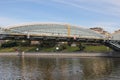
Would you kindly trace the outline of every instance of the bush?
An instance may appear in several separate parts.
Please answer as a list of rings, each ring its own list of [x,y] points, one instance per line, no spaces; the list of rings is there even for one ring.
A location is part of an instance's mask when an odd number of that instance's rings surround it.
[[[19,41],[10,41],[6,42],[2,44],[1,45],[2,48],[14,47],[21,46],[29,46],[30,44],[30,42],[28,41],[23,41],[25,42]]]
[[[85,46],[82,44],[80,43],[76,46],[78,46],[80,51],[84,50]]]
[[[44,48],[48,48],[53,47],[56,45],[56,42],[50,41],[43,41],[42,43],[41,41],[40,47]]]
[[[10,42],[6,42],[1,45],[2,48],[5,48],[18,46],[18,43],[13,41],[8,41]]]

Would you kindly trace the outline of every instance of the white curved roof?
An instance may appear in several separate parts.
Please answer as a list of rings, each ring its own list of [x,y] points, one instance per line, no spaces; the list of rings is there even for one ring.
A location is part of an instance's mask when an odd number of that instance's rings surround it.
[[[23,26],[35,25],[48,24],[53,24],[66,25],[71,25],[67,23],[57,22],[30,22],[32,23],[28,23],[18,24],[7,26],[8,29],[11,28]]]
[[[17,32],[20,33],[26,33],[30,32],[28,33],[33,34],[42,35],[40,34],[50,35],[50,36],[54,34],[55,35],[69,36],[68,35],[68,26],[70,29],[69,33],[70,31],[70,36],[85,37],[93,38],[91,37],[98,38],[104,38],[104,36],[93,31],[89,29],[84,28],[79,26],[72,25],[67,23],[58,23],[52,22],[54,23],[50,22],[43,22],[41,23],[28,23],[11,26],[8,26],[7,29],[13,32],[14,34],[14,32],[17,33]]]

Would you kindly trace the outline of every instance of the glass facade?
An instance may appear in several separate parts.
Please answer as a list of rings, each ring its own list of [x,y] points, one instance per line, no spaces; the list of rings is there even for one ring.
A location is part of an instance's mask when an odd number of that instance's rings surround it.
[[[69,37],[67,36],[72,37],[89,38],[101,38],[99,39],[104,38],[104,36],[95,32],[90,30],[91,29],[87,29],[76,26],[65,24],[29,24],[31,25],[26,25],[14,26],[8,29],[11,31],[13,32],[11,33],[18,33],[27,34],[29,33],[31,35],[38,35],[53,36],[62,36]]]

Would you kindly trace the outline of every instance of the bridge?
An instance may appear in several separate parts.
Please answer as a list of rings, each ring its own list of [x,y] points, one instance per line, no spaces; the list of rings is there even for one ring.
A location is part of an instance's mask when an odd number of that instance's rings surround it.
[[[63,42],[61,41],[76,42],[89,42],[100,43],[105,45],[117,51],[120,51],[120,34],[117,34],[111,35],[111,38],[107,38],[106,36],[100,34],[93,31],[92,30],[77,26],[68,24],[58,23],[37,23],[33,24],[34,23],[30,24],[26,24],[13,26],[10,26],[6,28],[0,28],[0,40],[45,40]]]

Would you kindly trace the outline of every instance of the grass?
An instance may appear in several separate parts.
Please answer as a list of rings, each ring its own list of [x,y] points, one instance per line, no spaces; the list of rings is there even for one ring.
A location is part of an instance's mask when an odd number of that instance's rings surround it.
[[[66,49],[65,49],[61,52],[74,52],[79,50],[79,48],[77,47],[73,47],[67,46]]]
[[[12,48],[2,48],[1,50],[0,48],[0,52],[13,52],[15,50]]]
[[[84,50],[84,52],[108,52],[112,50],[107,47],[103,45],[99,46],[87,46]]]
[[[54,52],[55,51],[55,47],[50,47],[52,48],[44,48],[41,50],[39,51],[44,52]]]
[[[55,48],[57,47],[44,48],[40,48],[40,46],[38,51],[36,51],[37,46],[23,47],[19,47],[21,46],[17,47],[5,48],[0,48],[0,52],[15,52],[15,49],[20,49],[21,51],[28,52],[55,52],[56,51]],[[82,51],[85,52],[108,52],[112,50],[106,47],[107,46],[102,45],[96,46],[88,45],[84,47],[86,48]],[[57,52],[74,52],[79,51],[79,48],[77,47],[73,47],[66,45],[65,46],[66,48],[59,51]]]
[[[1,47],[0,52],[16,52],[16,48],[18,50],[19,48],[20,51],[29,52],[34,50],[36,48],[34,47],[12,47],[10,48],[2,48]]]

